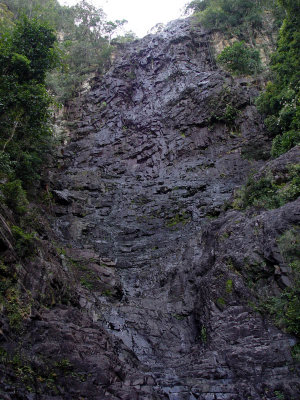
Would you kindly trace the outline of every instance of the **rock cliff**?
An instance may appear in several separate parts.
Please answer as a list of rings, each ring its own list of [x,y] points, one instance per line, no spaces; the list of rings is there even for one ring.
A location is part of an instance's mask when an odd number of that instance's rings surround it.
[[[234,194],[253,172],[281,174],[299,159],[299,149],[295,148],[275,161],[268,161],[270,143],[261,119],[253,103],[258,91],[243,80],[235,80],[217,68],[211,57],[208,32],[186,20],[173,21],[160,33],[148,36],[125,47],[108,73],[93,80],[91,90],[68,110],[72,137],[63,150],[57,167],[49,170],[49,184],[55,200],[49,216],[53,231],[44,240],[53,245],[47,251],[53,253],[45,266],[45,252],[40,254],[40,265],[32,265],[25,286],[32,288],[34,298],[52,293],[52,300],[32,314],[28,320],[22,344],[35,368],[48,368],[48,375],[36,379],[30,395],[25,385],[14,392],[6,377],[3,399],[85,399],[254,400],[297,399],[300,392],[297,366],[291,355],[291,347],[297,343],[295,337],[283,332],[253,307],[264,296],[278,295],[291,282],[292,274],[278,245],[278,238],[300,222],[299,199],[272,210],[250,208],[245,211],[232,207]],[[16,374],[12,362],[10,375]]]

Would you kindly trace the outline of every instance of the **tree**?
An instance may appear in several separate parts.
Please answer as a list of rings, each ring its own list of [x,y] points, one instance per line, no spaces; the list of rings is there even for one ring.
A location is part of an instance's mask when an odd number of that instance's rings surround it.
[[[299,84],[300,80],[300,5],[299,0],[280,0],[286,11],[286,17],[281,28],[279,37],[277,50],[272,57],[271,64],[271,68],[273,72],[273,80],[269,82],[264,93],[257,99],[257,105],[261,113],[265,115],[265,123],[271,136],[275,136],[272,149],[272,155],[277,156],[285,152],[295,145],[300,143],[300,88]]]
[[[191,12],[195,13],[203,11],[209,6],[210,2],[210,0],[193,0],[185,5],[185,13],[189,13]]]
[[[112,36],[115,35],[120,28],[122,29],[124,25],[128,22],[127,20],[123,19],[124,20],[109,21],[105,23],[105,28],[104,26],[105,31],[105,35],[109,42],[109,46],[111,44]]]
[[[28,186],[38,179],[41,166],[44,158],[51,144],[52,136],[50,125],[50,114],[49,107],[52,101],[45,87],[44,83],[46,72],[58,65],[59,59],[55,46],[56,37],[53,30],[35,20],[30,20],[26,17],[18,22],[12,32],[4,34],[0,40],[0,68],[2,72],[0,78],[0,162],[6,171],[10,173],[12,179],[19,178]]]
[[[124,37],[120,36],[114,42],[114,38],[121,32],[127,20],[107,21],[106,15],[101,8],[97,8],[87,0],[82,0],[74,6],[70,7],[60,5],[57,0],[14,0],[2,0],[16,19],[25,14],[29,19],[34,18],[53,27],[58,33],[59,42],[58,47],[61,53],[64,57],[64,66],[60,71],[58,70],[47,72],[46,81],[47,87],[60,103],[64,103],[74,95],[82,83],[89,78],[91,73],[103,73],[110,65],[112,52],[115,44],[128,41],[133,37],[130,33]],[[1,7],[0,9],[0,27],[1,25]]]
[[[138,39],[137,35],[132,31],[127,31],[124,35],[120,36],[115,36],[117,37],[113,38],[111,44],[117,44],[115,45],[122,44],[123,44],[131,42]]]
[[[251,41],[254,30],[259,30],[262,26],[263,14],[264,10],[271,10],[276,17],[274,23],[276,26],[278,17],[282,21],[282,15],[274,4],[274,0],[194,0],[187,4],[186,8],[186,12],[193,11],[196,18],[206,27],[210,29],[216,29],[221,31],[226,34],[237,36],[241,40]]]
[[[13,14],[8,8],[6,4],[4,4],[0,3],[0,34],[2,35],[13,27]]]

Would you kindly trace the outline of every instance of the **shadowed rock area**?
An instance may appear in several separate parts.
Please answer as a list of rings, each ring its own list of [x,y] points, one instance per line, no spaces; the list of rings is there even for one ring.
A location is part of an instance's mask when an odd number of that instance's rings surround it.
[[[125,47],[106,76],[95,78],[90,91],[70,107],[68,118],[72,125],[70,142],[64,148],[59,167],[49,172],[50,187],[55,199],[51,221],[57,241],[63,249],[57,261],[61,276],[57,277],[58,293],[65,287],[72,288],[69,300],[40,312],[29,324],[25,341],[33,354],[43,354],[48,359],[60,358],[69,361],[73,369],[66,361],[55,389],[42,389],[36,397],[8,396],[3,399],[92,399],[247,400],[276,400],[279,392],[286,399],[298,399],[300,392],[298,369],[291,355],[291,346],[296,345],[296,339],[280,330],[253,308],[262,296],[276,296],[290,284],[291,273],[278,246],[277,238],[298,224],[300,218],[299,199],[272,210],[252,209],[242,211],[231,207],[235,191],[256,171],[280,173],[299,158],[299,148],[295,148],[275,161],[268,161],[270,142],[253,102],[259,92],[245,80],[236,80],[216,67],[211,58],[208,33],[186,20],[172,21],[163,32],[148,36]]]

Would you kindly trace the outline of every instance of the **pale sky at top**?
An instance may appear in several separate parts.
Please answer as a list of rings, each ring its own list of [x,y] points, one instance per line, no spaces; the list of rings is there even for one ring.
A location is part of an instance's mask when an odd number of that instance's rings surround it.
[[[143,37],[152,27],[158,23],[166,23],[174,19],[181,17],[184,6],[189,0],[90,0],[95,6],[104,10],[110,20],[121,19],[126,19],[129,23],[125,25],[125,29],[134,31],[139,37]],[[60,4],[73,5],[78,2],[75,0],[60,0]]]

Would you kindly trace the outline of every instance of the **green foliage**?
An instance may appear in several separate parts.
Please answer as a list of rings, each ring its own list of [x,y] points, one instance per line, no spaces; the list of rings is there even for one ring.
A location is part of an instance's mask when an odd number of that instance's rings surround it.
[[[18,20],[24,14],[31,20],[32,18],[38,20],[43,26],[50,25],[59,32],[59,44],[55,47],[55,51],[45,54],[39,59],[46,63],[50,61],[48,56],[55,56],[53,59],[54,62],[58,52],[64,60],[64,64],[62,69],[53,71],[47,73],[47,85],[58,101],[63,103],[72,97],[76,93],[82,82],[89,78],[91,73],[98,72],[104,72],[110,65],[111,54],[116,47],[113,46],[133,40],[136,36],[131,32],[127,32],[124,36],[120,35],[126,21],[124,20],[108,21],[102,9],[96,7],[86,0],[82,0],[72,7],[65,6],[61,6],[57,0],[15,0],[3,0]],[[35,52],[34,59],[37,59],[37,51],[41,55],[41,50],[38,46],[31,50]],[[50,37],[46,30],[46,36]],[[28,32],[24,35],[28,37]],[[37,37],[36,31],[34,37]]]
[[[24,15],[31,19],[31,18],[35,18],[39,19],[42,23],[49,22],[52,26],[56,26],[60,22],[64,15],[58,16],[57,13],[60,8],[60,6],[57,0],[49,0],[45,1],[37,0],[25,0],[27,1],[19,0],[2,0],[9,8],[9,9],[13,14],[16,19],[20,19]]]
[[[74,367],[71,362],[67,359],[63,359],[57,362],[53,365],[65,374],[67,374],[74,369]]]
[[[138,39],[136,35],[133,31],[128,31],[122,36],[117,36],[116,38],[112,39],[111,44],[114,45],[120,45],[132,42],[133,41]]]
[[[4,349],[0,347],[0,363],[5,365],[6,369],[10,371],[13,371],[17,379],[25,385],[28,391],[33,391],[34,383],[34,371],[28,360],[25,359],[21,353],[17,352],[9,353]],[[16,386],[18,386],[18,383],[16,381]]]
[[[82,276],[80,279],[80,281],[81,285],[85,287],[86,289],[91,290],[94,288],[93,275],[91,274],[85,274],[85,276]]]
[[[2,72],[0,76],[0,122],[1,126],[0,149],[0,161],[4,168],[1,172],[6,173],[13,179],[19,178],[27,188],[38,181],[40,168],[51,147],[52,137],[50,126],[50,116],[49,107],[52,101],[44,85],[45,74],[58,63],[58,56],[55,50],[55,36],[52,30],[36,21],[25,17],[17,23],[13,30],[0,38],[0,68]]]
[[[166,223],[166,225],[168,228],[172,228],[179,224],[183,224],[184,225],[190,221],[190,219],[188,215],[184,211],[180,213],[176,213],[174,217],[168,219]]]
[[[1,1],[0,6],[0,31],[1,35],[13,28],[13,14],[8,8],[6,4],[3,4]]]
[[[216,117],[217,120],[222,121],[230,125],[234,124],[235,119],[236,119],[240,112],[239,110],[235,108],[232,104],[227,104],[225,109],[224,112],[221,117]]]
[[[277,208],[287,203],[287,202],[295,200],[300,194],[300,164],[295,164],[290,166],[287,174],[282,179],[279,184],[277,183],[272,175],[262,177],[258,180],[251,177],[243,188],[237,192],[233,203],[233,207],[239,209],[244,209],[251,206],[260,207],[270,209]]]
[[[75,276],[82,286],[89,290],[96,290],[99,279],[96,273],[90,267],[83,264],[79,261],[69,257],[67,257],[67,259],[73,269],[75,273]]]
[[[262,26],[263,14],[265,10],[272,10],[276,19],[277,20],[282,18],[282,14],[273,1],[267,0],[258,0],[254,1],[250,0],[192,0],[186,7],[186,11],[192,10],[197,20],[198,20],[206,27],[210,29],[216,29],[229,34],[234,35],[243,40],[249,40],[253,35],[253,31],[261,28]]]
[[[71,98],[84,80],[88,79],[90,74],[96,71],[101,73],[107,70],[111,63],[111,55],[114,49],[112,37],[126,24],[126,20],[107,21],[106,16],[101,8],[97,8],[87,1],[83,0],[73,7],[67,8],[66,18],[61,23],[61,30],[63,34],[59,44],[61,51],[64,55],[65,67],[64,71],[57,71],[47,76],[47,84],[50,89],[56,96],[59,102],[64,102]],[[133,36],[129,34],[127,38],[124,37],[124,43]],[[121,42],[123,37],[119,36],[115,43]],[[57,11],[60,15],[61,10]]]
[[[271,155],[274,157],[278,157],[279,155],[283,154],[296,145],[300,144],[300,131],[291,130],[286,132],[285,132],[281,135],[277,135],[274,139],[272,143]]]
[[[179,321],[180,321],[184,320],[187,316],[188,315],[180,314],[173,314],[172,316]]]
[[[271,66],[273,73],[273,81],[268,83],[265,92],[261,94],[257,100],[257,106],[260,112],[266,116],[265,123],[271,136],[276,136],[273,142],[272,151],[272,156],[276,157],[287,151],[294,146],[300,143],[300,87],[299,83],[300,79],[300,21],[299,2],[287,1],[280,1],[286,12],[286,16],[280,32],[277,50],[272,57]]]
[[[7,290],[13,286],[16,282],[16,274],[7,266],[1,261],[0,262],[0,297],[1,303],[3,300],[3,296],[5,296]]]
[[[31,300],[27,294],[22,294],[18,287],[18,281],[16,271],[12,268],[7,266],[0,260],[0,303],[4,309],[4,314],[7,318],[10,325],[14,330],[19,331],[22,326],[23,320],[29,316],[31,307]]]
[[[13,226],[12,228],[12,232],[14,237],[16,241],[15,245],[15,249],[19,257],[27,257],[33,254],[35,250],[35,241],[36,243],[35,233],[30,233],[24,232],[24,231],[21,227],[17,226]]]
[[[264,306],[267,312],[272,315],[276,323],[287,331],[300,337],[300,233],[299,228],[293,228],[285,232],[278,240],[278,244],[282,255],[285,261],[288,262],[293,271],[293,286],[285,289],[280,296],[271,298],[265,302]]]
[[[278,246],[283,257],[286,262],[294,265],[295,271],[298,267],[297,266],[299,262],[300,258],[300,238],[299,231],[300,230],[295,227],[291,229],[284,232],[277,240]],[[293,264],[296,260],[296,264],[295,265]]]
[[[230,279],[226,281],[226,293],[231,294],[233,290],[233,281]]]
[[[277,399],[280,400],[285,400],[285,397],[283,393],[279,391],[275,391],[274,394],[275,394]]]
[[[19,289],[13,285],[5,292],[5,302],[4,300],[5,309],[9,322],[10,326],[17,331],[21,329],[24,319],[28,318],[31,310],[31,306],[30,302],[24,300]]]
[[[261,65],[259,52],[252,48],[247,47],[244,42],[236,42],[232,45],[227,47],[218,55],[217,60],[224,68],[231,72],[235,75],[252,75],[258,73],[261,69]]]
[[[5,153],[0,151],[0,179],[2,176],[2,178],[9,175],[13,172],[13,163],[11,162],[9,154]]]
[[[76,90],[92,71],[104,72],[110,65],[110,58],[114,48],[110,43],[112,38],[123,26],[126,20],[107,21],[102,9],[98,9],[86,1],[82,1],[73,7],[63,7],[55,0],[29,0],[24,3],[22,0],[4,0],[6,4],[0,6],[0,27],[0,123],[1,127],[0,144],[0,177],[12,180],[21,179],[23,187],[33,189],[39,184],[41,169],[53,147],[54,143],[51,126],[51,107],[54,103],[51,93],[55,95],[57,100],[63,102],[71,98]],[[60,44],[56,44],[56,34],[49,24],[59,30]],[[63,53],[64,65],[59,61]],[[45,77],[47,77],[48,91],[45,86]],[[7,5],[13,13],[8,10]]]
[[[20,180],[15,180],[2,185],[0,187],[3,194],[6,205],[12,209],[17,215],[23,215],[25,214],[27,210],[28,202],[26,194],[26,191],[23,190],[22,185]]]
[[[59,61],[57,52],[54,47],[56,37],[53,30],[45,24],[41,24],[39,21],[34,19],[30,20],[25,17],[22,20],[18,21],[14,30],[11,40],[12,61],[12,64],[15,56],[17,56],[18,62],[23,64],[26,67],[21,71],[25,76],[18,74],[19,79],[28,81],[33,79],[39,83],[43,83],[45,78],[46,72],[56,67]],[[16,66],[11,70],[18,73]],[[21,58],[23,62],[19,62]]]
[[[282,256],[285,262],[288,263],[292,271],[291,279],[292,285],[283,290],[280,295],[266,298],[261,300],[259,306],[255,308],[262,313],[267,313],[272,317],[276,325],[282,329],[299,337],[300,337],[300,231],[298,227],[295,227],[283,233],[283,234],[278,240],[278,245]],[[299,348],[294,348],[294,357],[299,357]]]
[[[202,11],[204,11],[209,5],[209,0],[193,0],[187,4],[185,8],[185,12],[187,13],[191,11],[192,11],[195,13]]]
[[[292,349],[292,356],[295,360],[296,362],[300,362],[300,345],[299,343],[295,345],[294,345]]]
[[[274,319],[276,324],[280,327],[284,329],[288,332],[292,333],[299,337],[300,333],[300,316],[299,312],[300,308],[300,299],[299,295],[300,293],[299,276],[295,287],[284,290],[281,295],[277,297],[273,297],[266,301],[264,305],[265,311],[271,315]]]
[[[216,122],[223,122],[230,127],[234,126],[235,121],[238,116],[241,112],[234,106],[234,96],[228,87],[224,86],[218,96],[210,100],[210,108],[213,110],[209,118],[209,124],[213,124]]]
[[[0,363],[5,369],[11,379],[13,379],[15,390],[19,392],[26,390],[26,392],[37,393],[43,397],[43,394],[58,393],[58,385],[61,386],[61,378],[74,381],[85,382],[90,375],[82,371],[76,371],[74,366],[69,360],[65,358],[55,361],[53,359],[38,355],[34,360],[30,356],[24,349],[20,350],[16,350],[11,347],[7,350],[0,347]]]
[[[200,336],[201,340],[203,344],[206,344],[207,342],[207,330],[205,326],[204,325],[201,327]]]
[[[222,309],[226,306],[226,302],[224,298],[223,297],[219,297],[216,302],[218,306]]]
[[[113,294],[111,290],[109,289],[107,289],[103,291],[102,294],[103,296],[107,297],[111,297]]]

